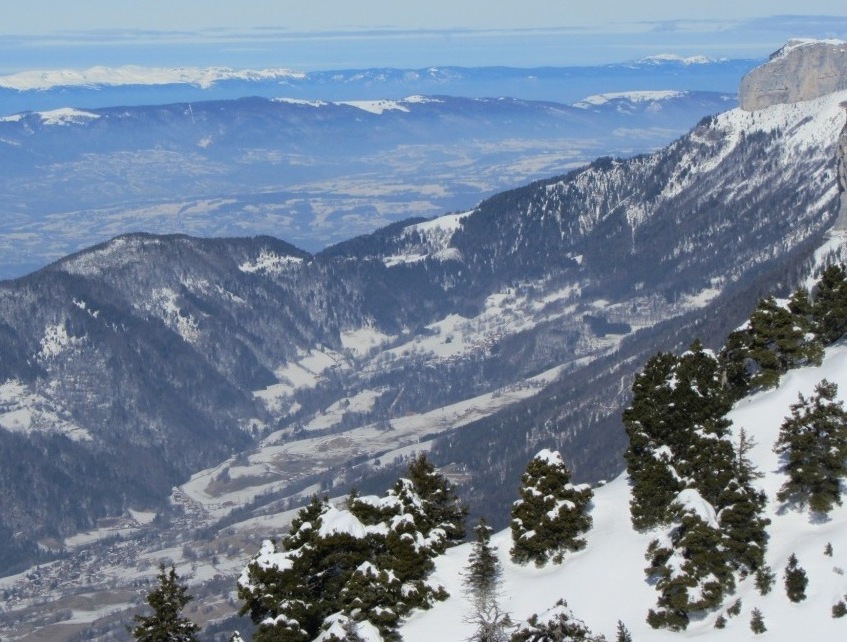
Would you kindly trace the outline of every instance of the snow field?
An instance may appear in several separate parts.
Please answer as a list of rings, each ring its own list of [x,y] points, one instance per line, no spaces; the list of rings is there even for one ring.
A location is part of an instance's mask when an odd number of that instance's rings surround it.
[[[778,457],[772,450],[782,423],[799,392],[808,397],[823,378],[839,384],[839,399],[847,399],[847,344],[830,348],[822,365],[794,370],[784,376],[779,387],[740,401],[729,415],[736,436],[742,427],[757,443],[749,455],[763,476],[757,483],[768,495],[767,515],[773,522],[768,528],[770,538],[766,560],[777,576],[770,594],[760,595],[751,576],[739,582],[735,593],[726,600],[723,610],[704,614],[681,633],[652,629],[646,622],[647,610],[654,607],[659,593],[644,579],[645,552],[650,541],[662,535],[660,531],[641,533],[633,531],[629,517],[629,488],[626,474],[595,490],[591,513],[594,523],[587,536],[587,549],[567,556],[564,564],[541,567],[514,565],[510,560],[511,532],[506,530],[491,536],[504,569],[500,604],[518,621],[551,608],[560,597],[565,599],[577,618],[582,619],[595,633],[614,641],[618,619],[626,625],[635,640],[766,640],[792,642],[801,639],[832,641],[847,639],[847,619],[832,619],[831,607],[847,593],[847,506],[837,507],[825,520],[804,510],[783,507],[775,497],[786,476],[779,471]],[[468,544],[450,550],[438,560],[432,581],[443,585],[452,596],[429,611],[415,613],[400,630],[405,642],[458,641],[468,639],[474,628],[463,620],[472,610],[462,591],[462,576],[471,548]],[[792,604],[785,595],[782,573],[792,552],[808,576],[807,600]],[[715,618],[737,599],[741,600],[741,614],[728,618],[725,630],[714,629]],[[767,631],[758,637],[748,628],[753,608],[761,610]],[[833,557],[824,555],[826,544],[832,544]]]

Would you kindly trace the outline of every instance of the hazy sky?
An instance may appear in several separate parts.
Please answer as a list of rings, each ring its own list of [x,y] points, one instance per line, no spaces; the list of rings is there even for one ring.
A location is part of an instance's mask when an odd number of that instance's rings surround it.
[[[632,2],[621,0],[343,0],[31,0],[5,4],[0,29],[0,72],[45,68],[127,64],[158,65],[223,65],[239,67],[287,67],[308,69],[342,67],[506,64],[519,66],[589,64],[628,60],[658,53],[763,58],[790,37],[847,38],[847,1],[812,0],[805,2],[773,0],[643,0]]]

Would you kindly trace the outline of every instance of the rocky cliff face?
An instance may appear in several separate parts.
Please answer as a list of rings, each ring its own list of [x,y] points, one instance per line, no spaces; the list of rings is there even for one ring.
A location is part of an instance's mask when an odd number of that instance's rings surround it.
[[[843,230],[847,229],[847,123],[840,133],[836,152],[837,156],[838,186],[840,191],[840,203],[839,214],[834,227],[838,230]],[[847,101],[841,104],[847,111]]]
[[[847,42],[832,40],[823,41],[793,40],[772,55],[768,63],[752,70],[743,78],[740,87],[740,107],[748,111],[754,111],[778,104],[786,104],[814,99],[847,88]]]

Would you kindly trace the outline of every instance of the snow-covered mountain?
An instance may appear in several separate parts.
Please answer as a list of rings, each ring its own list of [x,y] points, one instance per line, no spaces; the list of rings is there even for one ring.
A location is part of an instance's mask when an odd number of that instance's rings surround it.
[[[382,491],[410,452],[429,449],[438,465],[454,477],[477,512],[504,516],[527,460],[543,446],[562,451],[580,483],[619,474],[625,440],[620,421],[633,374],[657,349],[676,350],[696,336],[715,346],[743,319],[762,293],[781,292],[809,274],[818,261],[844,259],[845,93],[836,93],[750,112],[738,108],[703,120],[685,136],[658,152],[622,159],[603,158],[572,172],[492,196],[476,206],[440,219],[402,221],[312,254],[270,237],[219,239],[129,234],[74,254],[26,277],[0,283],[0,422],[15,430],[0,430],[0,487],[7,509],[0,513],[4,568],[13,569],[118,533],[132,536],[114,548],[126,558],[105,566],[81,552],[46,566],[56,587],[78,586],[79,577],[103,590],[131,587],[158,558],[176,559],[197,581],[229,573],[243,561],[244,537],[256,541],[282,527],[291,510],[311,492]],[[31,572],[3,583],[15,597],[14,626],[37,626],[44,594],[58,600],[63,588],[49,589]],[[376,114],[351,105],[335,106],[369,119],[401,117],[435,103],[412,101]],[[194,547],[210,550],[217,533],[224,538],[214,563],[191,568]],[[32,113],[23,119],[53,132],[73,131],[77,125],[46,125]],[[327,106],[285,104],[319,112]],[[606,103],[572,110],[583,114]]]
[[[840,640],[844,634],[844,620],[832,617],[832,607],[847,596],[847,506],[839,506],[825,519],[809,511],[785,506],[775,496],[787,478],[773,449],[782,423],[800,394],[809,397],[822,378],[839,385],[839,400],[847,402],[847,345],[829,349],[822,365],[790,371],[777,388],[741,400],[729,414],[735,441],[741,428],[757,442],[749,457],[764,476],[755,483],[768,495],[767,516],[771,521],[766,562],[777,574],[772,591],[763,597],[757,589],[753,575],[745,578],[721,608],[692,623],[684,633],[656,630],[646,623],[647,610],[655,607],[657,591],[646,579],[644,554],[650,541],[662,535],[660,531],[633,531],[629,516],[630,485],[625,474],[595,489],[591,514],[593,521],[585,550],[569,554],[562,564],[542,567],[515,565],[509,558],[512,534],[508,529],[492,536],[504,571],[500,603],[516,622],[552,609],[558,599],[564,598],[576,618],[582,619],[595,634],[604,634],[608,640],[615,640],[619,619],[630,630],[633,640],[735,640],[760,639],[749,629],[752,609],[762,612],[767,630],[762,639],[788,641],[810,636],[818,640]],[[445,587],[452,596],[429,611],[417,612],[400,630],[405,642],[469,639],[474,629],[467,617],[474,611],[463,590],[462,573],[466,571],[471,544],[466,544],[438,559],[432,581]],[[788,600],[783,585],[783,571],[793,553],[808,576],[807,598],[797,604]],[[738,599],[741,603],[740,613],[729,617],[725,611]],[[722,614],[727,618],[726,629],[715,629],[715,620]],[[829,543],[833,555],[824,553]]]
[[[734,92],[741,77],[761,60],[713,60],[703,57],[682,58],[671,55],[658,55],[626,63],[587,67],[512,68],[504,67],[463,68],[459,67],[349,69],[306,72],[282,68],[249,70],[224,68],[155,68],[135,66],[112,67],[100,66],[87,69],[48,69],[22,72],[0,76],[0,103],[10,112],[47,110],[72,105],[92,108],[128,105],[141,105],[233,99],[248,96],[272,98],[282,95],[309,100],[363,100],[396,99],[415,94],[478,97],[508,96],[522,99],[570,103],[590,94],[638,89],[660,90]]]
[[[275,97],[131,107],[47,109],[0,116],[0,199],[5,211],[0,228],[0,277],[20,276],[64,255],[130,231],[218,236],[275,235],[313,251],[402,219],[470,208],[489,195],[614,152],[621,156],[655,150],[690,128],[698,119],[736,104],[734,95],[694,91],[657,93],[648,100],[620,96],[611,104],[594,103],[582,109],[558,103],[508,99],[407,96],[397,99],[330,101]]]

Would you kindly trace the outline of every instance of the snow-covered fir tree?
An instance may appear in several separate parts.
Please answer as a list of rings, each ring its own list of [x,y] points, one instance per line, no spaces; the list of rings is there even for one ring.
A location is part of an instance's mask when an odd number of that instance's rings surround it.
[[[425,608],[447,596],[443,589],[431,585],[426,581],[433,568],[433,559],[453,543],[463,529],[465,511],[452,487],[425,458],[417,457],[409,468],[424,494],[419,494],[413,479],[401,478],[383,497],[350,495],[344,508],[334,507],[328,500],[315,497],[297,515],[288,534],[278,544],[267,540],[239,578],[239,595],[245,602],[241,613],[248,613],[258,626],[254,639],[258,642],[329,640],[337,638],[346,630],[374,629],[384,641],[397,639],[396,628],[401,618],[415,608]]]
[[[767,544],[767,527],[771,521],[763,515],[767,500],[764,492],[754,486],[754,481],[762,476],[747,456],[755,443],[743,428],[739,432],[731,476],[718,496],[717,502],[718,512],[718,522],[722,531],[722,546],[726,551],[733,567],[745,574],[759,571],[764,566],[764,557]]]
[[[444,532],[444,538],[438,545],[443,547],[439,552],[464,540],[466,534],[465,525],[468,509],[459,499],[454,485],[449,482],[446,477],[438,472],[424,452],[412,458],[408,468],[408,478],[411,482],[415,492],[424,504],[423,517],[426,522],[419,524],[421,530],[429,532],[439,529]]]
[[[655,580],[659,596],[656,609],[651,609],[648,614],[648,622],[655,628],[668,628],[672,630],[683,630],[688,626],[691,612],[715,608],[720,605],[724,597],[736,587],[730,558],[725,553],[722,545],[723,535],[713,507],[694,489],[686,489],[679,494],[672,509],[676,514],[675,525],[663,540],[653,540],[647,552],[649,566],[645,571],[649,577]]]
[[[733,402],[722,361],[696,341],[684,355],[660,354],[653,358],[635,379],[632,405],[623,413],[630,444],[626,457],[632,485],[631,516],[634,527],[644,529],[666,525],[666,534],[649,545],[647,574],[660,592],[656,609],[650,611],[649,622],[654,626],[679,630],[687,627],[692,612],[716,608],[735,585],[735,573],[753,573],[763,564],[768,520],[762,517],[766,497],[751,484],[758,475],[747,456],[752,443],[743,433],[736,448],[729,438],[730,423],[725,417]]]
[[[554,607],[543,613],[533,615],[512,634],[511,642],[602,642],[606,639],[601,635],[595,636],[582,621],[574,617],[565,600],[559,599]]]
[[[840,401],[836,401],[837,385],[824,380],[815,387],[814,394],[809,399],[799,394],[799,401],[791,406],[791,415],[783,422],[775,449],[784,459],[784,470],[789,477],[778,493],[779,501],[808,504],[811,510],[827,514],[836,505],[841,505],[841,481],[847,474],[847,415]]]
[[[648,529],[669,521],[668,509],[680,491],[694,485],[712,503],[730,479],[732,448],[723,438],[727,435],[729,425],[724,416],[731,407],[731,400],[723,384],[722,370],[714,354],[695,341],[690,350],[679,357],[669,353],[661,353],[649,360],[643,371],[636,376],[633,386],[633,400],[622,416],[630,443],[625,455],[628,472],[632,481],[631,518],[636,529]]]
[[[783,577],[787,598],[793,602],[799,602],[806,599],[806,589],[808,585],[808,577],[806,571],[799,564],[796,554],[792,553],[785,568]]]
[[[510,616],[500,605],[500,584],[502,576],[502,570],[497,554],[497,549],[490,542],[491,529],[482,517],[474,529],[475,537],[463,577],[463,585],[473,609],[467,617],[467,621],[474,625],[475,630],[471,640],[475,642],[497,642],[509,640],[507,629],[511,626]]]
[[[814,302],[812,308],[812,314],[816,326],[815,331],[823,343],[828,345],[838,340],[847,333],[847,269],[842,265],[833,265],[826,268],[816,286],[814,293]]]
[[[558,452],[545,449],[539,452],[529,463],[521,479],[520,499],[513,503],[511,518],[512,541],[511,556],[514,562],[523,564],[533,562],[540,567],[548,562],[561,563],[566,552],[581,550],[585,545],[585,540],[579,537],[590,529],[592,521],[587,509],[594,493],[588,485],[574,485],[570,483],[571,474]]]
[[[184,607],[193,599],[186,585],[181,584],[173,566],[167,572],[162,564],[157,575],[158,586],[147,595],[147,603],[154,612],[148,616],[136,615],[134,619],[137,625],[131,629],[133,637],[137,642],[197,642],[196,634],[201,628],[181,613]]]
[[[751,362],[748,382],[750,389],[775,387],[781,376],[790,369],[809,363],[819,363],[823,353],[821,344],[813,334],[811,321],[801,312],[809,310],[807,302],[799,292],[795,292],[789,303],[779,302],[772,296],[760,300],[747,325],[734,333],[744,347],[743,356]]]

